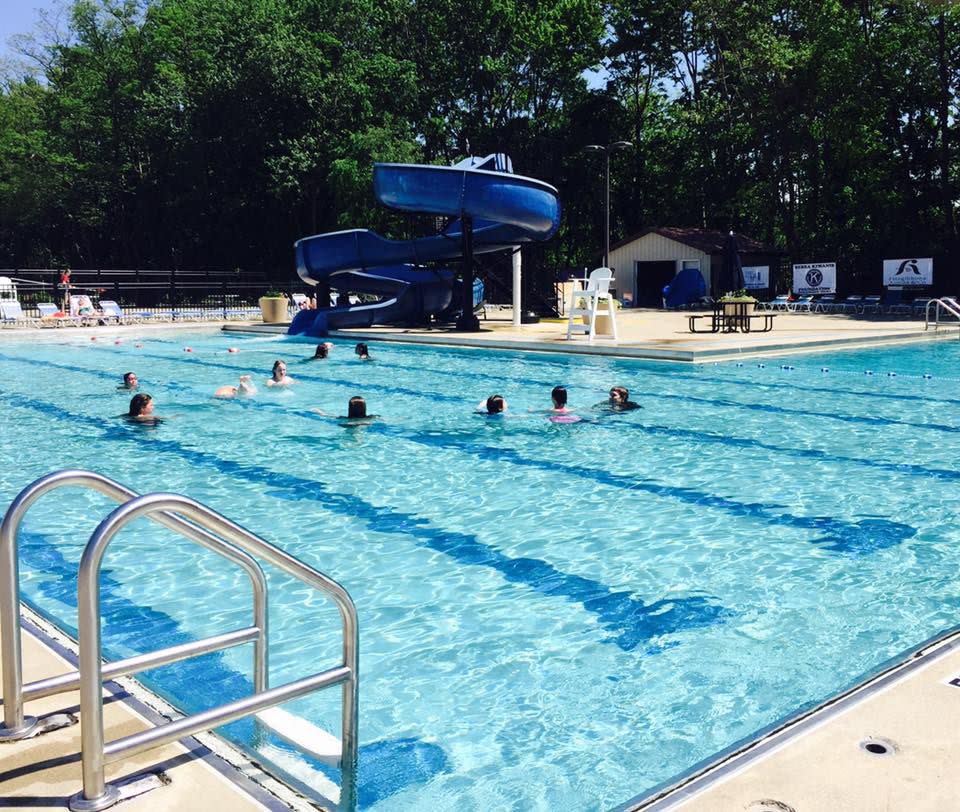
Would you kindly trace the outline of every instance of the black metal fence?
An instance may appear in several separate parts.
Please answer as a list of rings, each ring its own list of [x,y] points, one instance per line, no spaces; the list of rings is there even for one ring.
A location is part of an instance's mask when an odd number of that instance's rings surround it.
[[[294,292],[306,291],[306,286],[297,279],[284,284],[268,279],[262,274],[239,271],[206,270],[202,271],[123,269],[71,269],[68,291],[61,283],[62,269],[32,269],[10,268],[0,270],[0,277],[8,277],[14,280],[21,305],[26,315],[37,315],[37,303],[52,302],[63,309],[67,295],[86,294],[95,303],[102,299],[116,301],[125,314],[149,313],[153,314],[209,312],[214,318],[220,310],[225,316],[256,308],[260,297],[268,291],[280,291],[288,295]]]

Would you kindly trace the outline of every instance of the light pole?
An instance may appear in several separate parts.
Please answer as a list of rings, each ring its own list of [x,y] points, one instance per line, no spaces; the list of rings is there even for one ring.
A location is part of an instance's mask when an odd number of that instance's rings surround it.
[[[612,152],[632,147],[632,142],[620,140],[606,145],[587,145],[583,150],[589,152],[601,152],[605,153],[606,164],[605,169],[606,180],[605,191],[605,247],[603,265],[609,268],[610,234],[610,157]]]

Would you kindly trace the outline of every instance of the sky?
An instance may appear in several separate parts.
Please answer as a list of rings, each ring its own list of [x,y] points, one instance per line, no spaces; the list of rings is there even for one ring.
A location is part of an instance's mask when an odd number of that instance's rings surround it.
[[[5,57],[11,56],[8,41],[14,34],[30,33],[34,28],[38,19],[38,9],[53,9],[56,0],[0,0],[0,56]]]

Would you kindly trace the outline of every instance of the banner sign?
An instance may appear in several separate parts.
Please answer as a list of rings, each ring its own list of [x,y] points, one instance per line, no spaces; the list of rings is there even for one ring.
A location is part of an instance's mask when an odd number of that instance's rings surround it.
[[[933,267],[933,258],[911,258],[909,259],[883,260],[883,285],[887,287],[894,286],[927,286],[932,285]]]
[[[742,269],[746,289],[762,289],[769,288],[769,266],[744,266]]]
[[[793,265],[793,290],[796,294],[809,295],[832,293],[836,292],[836,263],[825,263],[799,264]]]

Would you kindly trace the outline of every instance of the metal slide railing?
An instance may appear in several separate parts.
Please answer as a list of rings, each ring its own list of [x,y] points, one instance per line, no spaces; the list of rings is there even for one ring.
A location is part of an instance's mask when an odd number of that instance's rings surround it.
[[[0,728],[0,739],[13,740],[31,736],[38,722],[24,715],[23,702],[80,688],[83,791],[70,799],[70,808],[78,812],[94,812],[110,807],[120,799],[117,788],[105,783],[104,769],[108,763],[262,711],[291,699],[337,684],[342,685],[341,775],[340,810],[353,810],[356,803],[358,672],[358,622],[354,603],[344,588],[331,579],[195,501],[175,494],[158,493],[142,496],[101,475],[83,470],[63,470],[42,477],[23,490],[9,506],[0,528],[0,662],[3,672],[4,720]],[[147,517],[241,566],[250,580],[253,593],[253,623],[250,627],[106,664],[101,659],[99,574],[103,556],[112,539],[123,526],[139,517]],[[94,531],[81,558],[78,579],[78,628],[80,670],[23,685],[19,613],[18,531],[27,511],[38,498],[65,485],[91,488],[121,503]],[[102,680],[130,674],[248,642],[254,643],[254,693],[248,697],[107,743],[104,739]],[[332,598],[340,613],[343,627],[342,663],[334,667],[277,688],[268,688],[267,653],[267,584],[254,554]]]
[[[925,330],[928,330],[932,323],[935,330],[939,328],[940,324],[941,310],[945,311],[958,320],[958,322],[949,322],[953,326],[957,326],[960,321],[960,303],[955,299],[949,297],[945,298],[932,299],[927,302],[925,310]],[[931,323],[930,313],[931,307],[935,307],[934,318]]]

